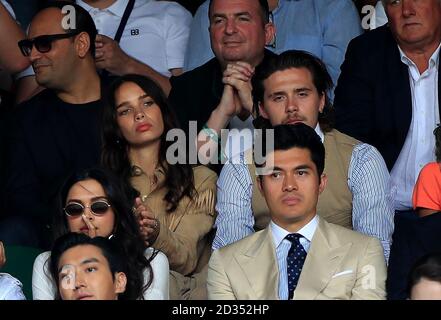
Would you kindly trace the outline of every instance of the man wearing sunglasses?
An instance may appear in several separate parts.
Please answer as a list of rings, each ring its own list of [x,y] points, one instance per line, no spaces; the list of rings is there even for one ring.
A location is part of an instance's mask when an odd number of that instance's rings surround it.
[[[96,30],[93,20],[83,8],[69,2],[58,1],[51,3],[34,17],[30,24],[27,38],[18,44],[23,54],[30,59],[38,84],[47,88],[28,101],[18,106],[9,123],[6,160],[6,177],[0,221],[0,237],[8,244],[29,245],[46,248],[50,233],[48,229],[52,214],[53,202],[60,186],[67,175],[72,171],[94,166],[99,162],[100,153],[101,91],[100,79],[96,71],[94,57]],[[71,29],[64,29],[66,20],[62,10],[65,5],[73,6],[66,8],[75,10],[75,19],[70,23]]]

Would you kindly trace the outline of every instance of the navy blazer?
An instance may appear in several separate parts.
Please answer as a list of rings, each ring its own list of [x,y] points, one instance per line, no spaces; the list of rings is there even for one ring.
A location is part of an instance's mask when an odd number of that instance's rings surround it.
[[[351,136],[376,147],[382,155],[390,171],[391,170],[404,144],[410,125],[412,117],[412,104],[408,68],[401,60],[397,44],[388,26],[386,25],[353,39],[350,43],[347,50],[345,60],[341,67],[341,74],[335,92],[335,98],[334,103],[337,129]],[[441,92],[441,73],[438,72],[438,92]],[[441,108],[440,94],[437,99]]]

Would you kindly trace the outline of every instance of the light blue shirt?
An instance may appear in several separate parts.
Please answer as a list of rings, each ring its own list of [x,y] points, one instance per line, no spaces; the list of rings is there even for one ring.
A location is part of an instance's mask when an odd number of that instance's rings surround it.
[[[362,33],[361,23],[357,10],[351,0],[279,0],[278,6],[272,13],[272,18],[276,28],[276,37],[274,47],[268,46],[269,50],[279,53],[292,49],[305,50],[315,55],[324,61],[335,85],[340,73],[340,66],[343,61],[347,46],[350,40]],[[189,71],[203,64],[214,57],[210,44],[208,11],[209,1],[206,1],[200,6],[195,15],[191,27],[190,36],[185,57],[184,71]]]
[[[394,228],[394,203],[389,172],[381,155],[375,147],[365,143],[360,143],[354,147],[351,157],[348,173],[348,187],[352,194],[352,222],[353,230],[376,238],[381,241],[387,262],[389,256],[391,239]],[[216,210],[218,214],[215,223],[217,229],[215,238],[212,245],[213,249],[217,249],[239,240],[253,233],[255,222],[252,207],[253,180],[245,163],[245,156],[242,152],[238,157],[233,159],[234,163],[227,162],[223,167],[217,183],[217,197]],[[323,142],[324,136],[318,126],[316,129]]]
[[[22,290],[22,285],[20,281],[10,275],[6,273],[0,273],[0,300],[26,300]]]
[[[287,256],[289,251],[291,247],[291,242],[284,238],[291,233],[276,224],[271,220],[270,227],[274,245],[276,249],[276,253],[279,273],[279,286],[278,291],[280,300],[288,300],[289,294],[288,288],[287,265]],[[311,241],[317,228],[319,219],[317,215],[309,222],[296,233],[297,233],[303,236],[299,240],[305,251],[308,253]]]

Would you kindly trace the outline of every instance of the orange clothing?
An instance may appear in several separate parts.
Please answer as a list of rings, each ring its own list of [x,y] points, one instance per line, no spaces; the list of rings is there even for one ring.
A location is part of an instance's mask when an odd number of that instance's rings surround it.
[[[441,167],[439,163],[435,162],[429,163],[421,170],[413,191],[413,206],[415,210],[417,207],[441,211]]]

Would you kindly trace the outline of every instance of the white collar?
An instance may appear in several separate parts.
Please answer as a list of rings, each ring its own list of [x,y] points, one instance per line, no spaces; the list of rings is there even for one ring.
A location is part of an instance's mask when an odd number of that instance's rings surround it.
[[[440,42],[440,44],[429,59],[429,65],[428,70],[434,68],[438,70],[439,62],[439,55],[441,44]],[[409,58],[407,56],[404,52],[399,45],[398,45],[401,61],[408,66],[413,66],[417,68],[416,64]]]
[[[116,0],[113,4],[108,7],[104,9],[101,10],[106,10],[110,12],[116,16],[121,17],[123,16],[125,10],[129,0]],[[77,0],[77,3],[84,8],[90,13],[93,10],[98,8],[93,7],[81,0]]]
[[[321,129],[319,124],[317,124],[315,128],[315,131],[319,136],[322,142],[323,144],[324,142],[324,134],[322,130]]]
[[[316,214],[313,219],[304,226],[297,232],[296,233],[300,234],[310,242],[312,242],[311,241],[318,226],[319,220],[319,218],[317,214]],[[276,224],[272,221],[271,220],[270,224],[273,240],[275,247],[277,248],[285,238],[291,232],[289,232]]]

